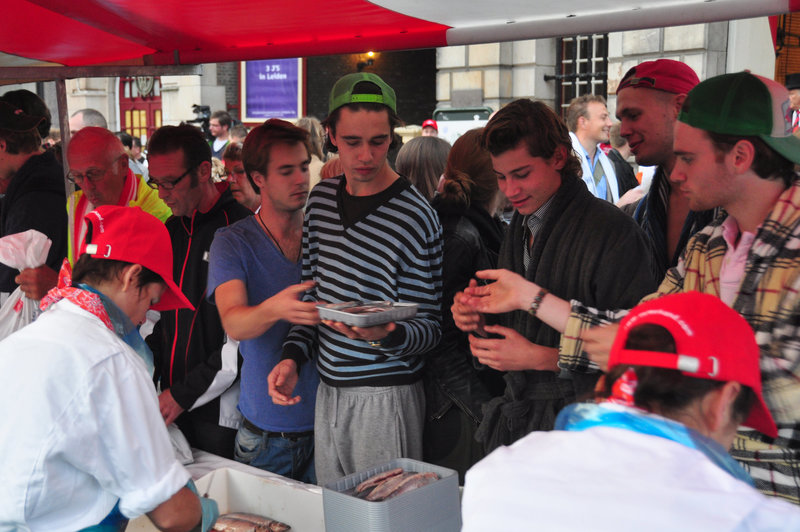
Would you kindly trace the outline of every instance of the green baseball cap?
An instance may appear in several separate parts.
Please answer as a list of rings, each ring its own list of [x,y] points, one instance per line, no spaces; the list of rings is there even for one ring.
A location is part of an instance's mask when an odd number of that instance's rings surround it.
[[[786,88],[774,81],[745,71],[738,73],[716,76],[700,83],[689,92],[679,115],[678,120],[698,129],[726,135],[743,136],[756,136],[781,155],[790,161],[800,164],[800,139],[792,135],[791,112],[788,92]]]
[[[387,106],[396,114],[396,98],[394,90],[378,76],[372,73],[362,73],[347,74],[336,82],[331,91],[329,103],[329,114],[344,105],[355,103],[379,103]],[[377,86],[380,91],[380,94],[366,94],[353,92],[356,85],[362,82],[368,82]]]

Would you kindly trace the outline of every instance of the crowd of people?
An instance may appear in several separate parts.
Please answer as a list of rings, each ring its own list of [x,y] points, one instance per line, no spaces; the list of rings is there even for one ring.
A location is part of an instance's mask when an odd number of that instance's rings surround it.
[[[0,266],[3,298],[17,288],[47,309],[38,319],[0,343],[0,403],[22,405],[0,421],[17,438],[0,441],[0,467],[9,474],[0,490],[0,525],[45,530],[88,528],[146,514],[160,527],[189,530],[214,514],[213,503],[192,493],[188,475],[172,454],[166,427],[177,425],[192,447],[304,482],[323,484],[402,456],[455,469],[464,488],[464,530],[538,523],[545,528],[635,529],[657,520],[707,529],[782,529],[799,521],[800,480],[798,385],[798,184],[800,140],[793,135],[788,91],[776,82],[745,72],[700,80],[687,64],[662,58],[632,67],[617,86],[616,127],[601,96],[581,96],[570,103],[565,120],[543,102],[517,99],[495,113],[485,127],[465,133],[452,145],[436,137],[437,122],[425,121],[424,134],[399,147],[397,94],[381,77],[361,72],[344,76],[331,88],[327,119],[269,120],[249,131],[235,132],[228,112],[210,115],[211,141],[194,125],[161,126],[148,141],[146,167],[132,138],[89,123],[91,113],[79,111],[67,150],[68,180],[80,188],[67,197],[58,153],[41,145],[50,114],[36,95],[0,98],[0,236],[36,229],[53,240],[46,264],[20,271]],[[407,320],[360,327],[320,318],[317,304],[356,301],[413,303],[417,313]],[[654,174],[649,188],[641,186],[624,156],[626,149]],[[627,491],[637,501],[635,511],[616,503]],[[213,178],[213,157],[224,163],[223,180]],[[507,204],[514,210],[508,224],[499,216]],[[589,513],[571,510],[577,497]]]

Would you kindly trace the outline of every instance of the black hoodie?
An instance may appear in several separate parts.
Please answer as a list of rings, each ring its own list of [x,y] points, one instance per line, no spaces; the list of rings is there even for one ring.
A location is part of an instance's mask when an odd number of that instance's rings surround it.
[[[62,168],[51,150],[29,158],[12,178],[5,195],[0,204],[0,233],[2,237],[35,228],[53,241],[45,263],[57,272],[67,252],[67,221],[65,185]],[[11,292],[17,288],[14,278],[20,271],[0,264],[0,292]]]

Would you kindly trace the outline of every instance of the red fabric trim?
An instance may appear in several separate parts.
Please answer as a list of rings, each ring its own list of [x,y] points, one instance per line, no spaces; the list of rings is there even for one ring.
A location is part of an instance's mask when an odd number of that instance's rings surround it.
[[[772,16],[768,18],[770,29],[770,31],[773,43],[773,48],[777,48],[777,34],[778,16]]]
[[[0,17],[0,32],[16,36],[3,45],[2,52],[72,66],[118,62],[133,64],[182,64],[314,55],[445,46],[447,26],[404,15],[384,8],[365,0],[295,0],[291,2],[265,2],[261,0],[239,0],[233,3],[205,0],[186,2],[182,0],[119,0],[112,2],[97,0],[12,0],[13,5],[6,6],[9,16]]]

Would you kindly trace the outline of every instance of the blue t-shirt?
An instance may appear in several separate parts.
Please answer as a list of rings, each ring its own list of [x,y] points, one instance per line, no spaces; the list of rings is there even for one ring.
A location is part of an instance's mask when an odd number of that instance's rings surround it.
[[[231,225],[217,230],[209,252],[208,294],[212,303],[215,289],[225,282],[236,279],[243,281],[247,290],[248,305],[255,306],[289,286],[300,282],[301,265],[288,260],[261,229],[255,216],[250,216]],[[281,358],[282,344],[290,326],[288,322],[280,320],[258,338],[241,341],[239,347],[243,360],[241,375],[241,391],[238,407],[244,417],[263,430],[279,432],[297,432],[313,430],[316,391],[319,380],[314,364],[305,364],[301,366],[295,395],[300,395],[302,399],[297,405],[287,406],[275,405],[268,393],[267,377]]]

